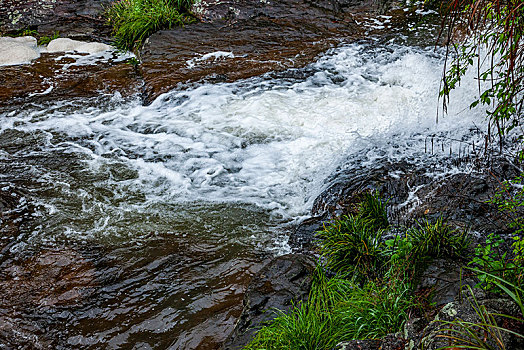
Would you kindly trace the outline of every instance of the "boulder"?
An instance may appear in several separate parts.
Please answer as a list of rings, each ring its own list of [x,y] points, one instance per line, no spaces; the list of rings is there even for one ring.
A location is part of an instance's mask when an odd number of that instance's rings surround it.
[[[105,6],[109,4],[111,0],[3,0],[0,9],[0,32],[17,32],[29,29],[35,30],[40,34],[48,35],[58,31],[61,35],[82,38],[101,38],[109,39],[111,30],[101,15]]]
[[[275,309],[287,311],[292,307],[292,303],[307,300],[311,286],[315,269],[315,261],[310,257],[299,254],[288,254],[274,259],[261,269],[248,286],[243,302],[244,308],[235,328],[223,345],[223,350],[234,350],[243,348],[252,338],[257,330],[276,316]]]

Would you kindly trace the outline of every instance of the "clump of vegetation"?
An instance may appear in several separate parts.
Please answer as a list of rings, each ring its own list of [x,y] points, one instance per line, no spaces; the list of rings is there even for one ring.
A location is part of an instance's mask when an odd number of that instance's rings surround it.
[[[55,31],[54,33],[49,36],[41,36],[38,40],[38,45],[46,45],[50,43],[51,41],[56,39],[59,38],[60,35],[58,31]]]
[[[318,233],[320,251],[326,262],[326,267],[332,271],[341,274],[350,274],[354,277],[363,276],[369,277],[376,276],[387,259],[386,249],[382,237],[384,232],[389,226],[385,205],[377,193],[363,193],[362,199],[358,207],[358,214],[345,216],[335,221]]]
[[[478,98],[472,103],[472,107],[481,104],[487,107],[486,113],[489,120],[489,126],[497,129],[501,142],[504,135],[517,126],[522,127],[524,100],[523,96],[524,88],[524,6],[522,1],[482,0],[450,0],[443,3],[444,19],[442,30],[447,38],[448,54],[451,62],[444,77],[441,94],[444,98],[444,108],[446,108],[450,91],[457,87],[468,69],[476,63],[479,94]],[[467,40],[462,40],[461,32],[465,32]],[[487,56],[482,53],[483,49]]]
[[[339,342],[357,339],[376,339],[401,330],[411,312],[418,308],[418,300],[414,294],[414,281],[421,269],[431,258],[444,256],[457,257],[469,244],[466,233],[451,229],[443,220],[420,222],[402,238],[385,241],[383,235],[390,227],[385,203],[377,193],[364,193],[358,206],[358,213],[338,219],[318,233],[318,244],[322,257],[317,268],[316,276],[308,301],[294,306],[288,314],[279,311],[276,319],[261,329],[246,349],[333,349]],[[331,280],[325,276],[324,268],[337,274]]]
[[[117,48],[124,50],[131,50],[141,45],[149,35],[157,31],[163,29],[169,29],[177,26],[181,26],[192,21],[189,11],[191,4],[191,0],[117,0],[106,10],[105,14],[108,19],[109,24],[113,26],[114,43]]]
[[[326,267],[330,270],[336,273],[354,276],[376,276],[379,270],[384,263],[386,258],[384,244],[382,240],[383,230],[380,229],[376,231],[372,230],[372,226],[368,225],[358,216],[346,216],[336,220],[322,231],[318,232],[320,251],[325,260]]]
[[[246,349],[333,349],[340,342],[355,339],[361,339],[380,338],[390,333],[400,331],[407,318],[407,311],[414,306],[413,299],[410,295],[410,287],[401,282],[389,285],[371,282],[361,286],[349,280],[337,277],[328,279],[319,268],[308,301],[295,306],[288,314],[278,311],[278,316],[267,326],[261,329]]]

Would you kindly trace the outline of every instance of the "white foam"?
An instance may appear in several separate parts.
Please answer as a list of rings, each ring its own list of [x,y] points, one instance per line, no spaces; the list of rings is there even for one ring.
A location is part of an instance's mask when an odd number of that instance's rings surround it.
[[[206,61],[212,59],[215,61],[224,59],[229,58],[235,58],[235,55],[231,52],[219,51],[215,51],[217,52],[213,52],[202,55],[199,57],[186,61],[186,63],[189,68],[193,68],[194,67],[200,62]]]
[[[37,42],[36,38],[29,36],[22,37],[13,38],[9,37],[0,37],[0,66],[27,64],[36,59],[40,56],[39,50],[37,48]]]
[[[381,157],[414,159],[424,157],[424,142],[428,135],[440,134],[450,138],[461,139],[475,122],[481,125],[484,118],[481,109],[467,110],[470,102],[464,98],[477,91],[475,84],[464,83],[453,95],[448,116],[436,123],[435,119],[439,104],[438,93],[443,61],[442,55],[430,51],[391,45],[387,48],[353,44],[333,50],[309,67],[315,74],[302,81],[252,79],[229,84],[208,84],[162,95],[149,106],[142,106],[137,103],[117,104],[107,110],[96,106],[85,110],[48,112],[42,114],[20,113],[11,117],[0,127],[50,133],[49,151],[59,147],[85,156],[86,173],[98,174],[100,169],[119,165],[137,173],[131,178],[103,180],[115,195],[125,198],[131,193],[144,197],[139,203],[123,200],[115,207],[90,195],[76,193],[74,188],[60,187],[69,196],[77,195],[87,208],[105,213],[129,210],[139,211],[155,203],[246,203],[266,210],[276,217],[288,219],[306,214],[323,185],[323,181],[346,155],[358,155],[365,163]],[[112,227],[110,219],[100,227]],[[48,174],[52,182],[54,174]]]
[[[93,54],[113,50],[112,46],[101,43],[93,42],[86,42],[75,40],[68,38],[58,38],[53,40],[47,45],[46,49],[48,53],[65,52],[75,52]]]

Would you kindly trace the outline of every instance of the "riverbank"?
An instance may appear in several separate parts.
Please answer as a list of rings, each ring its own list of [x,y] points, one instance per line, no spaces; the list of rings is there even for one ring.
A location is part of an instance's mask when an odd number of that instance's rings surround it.
[[[463,336],[469,347],[478,344],[466,336],[441,329],[461,329],[458,322],[483,322],[479,304],[487,308],[485,312],[508,315],[495,321],[504,328],[499,335],[492,334],[493,329],[486,325],[486,343],[493,344],[499,342],[509,348],[519,348],[523,345],[520,337],[510,333],[523,334],[524,325],[510,317],[520,318],[518,304],[507,294],[488,287],[474,269],[479,267],[479,247],[492,246],[494,237],[499,237],[500,251],[490,250],[491,257],[510,264],[518,258],[511,245],[518,227],[512,227],[508,214],[491,201],[501,190],[501,183],[518,177],[522,172],[517,161],[498,156],[482,156],[469,153],[462,159],[453,160],[457,169],[470,169],[465,173],[435,173],[407,163],[387,163],[372,169],[352,167],[350,173],[340,169],[330,177],[330,185],[316,200],[310,217],[297,226],[289,239],[297,253],[272,261],[254,279],[253,285],[258,285],[279,271],[289,279],[267,282],[272,288],[254,291],[250,286],[244,300],[244,311],[236,328],[224,345],[224,349],[241,349],[253,341],[249,348],[274,348],[277,342],[295,342],[294,348],[315,346],[340,349],[435,349],[451,345],[453,341]],[[362,303],[362,311],[375,318],[368,320],[362,315],[362,325],[355,320],[345,319],[336,327],[337,309],[330,310],[327,290],[320,294],[318,283],[332,283],[318,278],[319,268],[358,289],[372,282],[375,301],[365,300],[365,295],[359,295],[355,302]],[[369,193],[382,193],[383,199],[375,198],[388,206],[371,215],[376,219],[387,220],[381,238],[364,243],[350,242],[350,237],[358,235],[359,225],[351,223],[351,230],[342,234],[342,227],[358,219],[368,202]],[[375,270],[383,254],[395,257],[386,271]],[[347,308],[355,291],[350,289],[341,300],[332,302]],[[331,313],[330,322],[320,320],[312,303],[320,303],[320,313]],[[287,265],[281,261],[295,261],[294,273],[289,274]],[[395,294],[397,283],[407,283],[399,296]],[[317,257],[317,267],[310,261],[304,261],[304,256]],[[358,334],[339,332],[347,327],[358,330]],[[429,250],[411,254],[409,249],[422,249],[426,244]],[[269,326],[272,318],[277,318],[282,326]],[[299,280],[301,288],[309,289],[308,293],[294,285]],[[388,280],[383,282],[377,275],[384,274]],[[524,215],[522,209],[516,208],[516,215]],[[393,314],[401,318],[387,321]],[[274,311],[275,305],[286,314]],[[382,282],[387,291],[380,292]],[[415,236],[418,242],[409,243]],[[511,281],[509,267],[507,281]],[[278,327],[290,327],[287,331]]]

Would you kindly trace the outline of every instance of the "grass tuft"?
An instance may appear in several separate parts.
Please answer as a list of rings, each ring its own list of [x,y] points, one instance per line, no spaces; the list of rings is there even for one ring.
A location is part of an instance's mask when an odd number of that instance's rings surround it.
[[[176,26],[181,26],[192,21],[191,17],[187,15],[191,4],[191,0],[117,0],[107,9],[105,14],[108,19],[109,24],[113,26],[114,44],[117,48],[124,50],[131,50],[141,45],[150,35],[159,30],[172,28]]]

